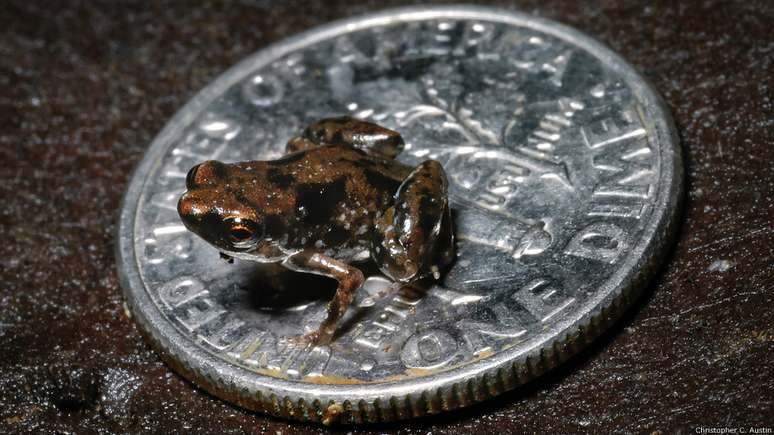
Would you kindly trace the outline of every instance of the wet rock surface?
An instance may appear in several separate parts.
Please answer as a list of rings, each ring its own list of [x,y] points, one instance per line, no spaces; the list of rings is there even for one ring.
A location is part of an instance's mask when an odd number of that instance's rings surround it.
[[[324,432],[323,428],[278,420],[242,410],[208,395],[172,372],[144,341],[126,313],[115,270],[113,239],[120,197],[133,168],[156,133],[183,103],[226,68],[271,42],[331,20],[406,2],[202,2],[195,8],[190,2],[4,1],[0,7],[0,199],[0,411],[0,432],[63,433],[295,433]],[[340,428],[344,433],[483,433],[519,431],[574,432],[693,432],[697,426],[774,426],[774,286],[774,75],[774,8],[770,2],[597,2],[593,4],[544,0],[518,2],[519,10],[571,24],[616,49],[649,78],[673,112],[682,141],[686,163],[687,199],[678,240],[665,266],[637,304],[610,331],[562,367],[516,391],[457,412],[397,424]]]

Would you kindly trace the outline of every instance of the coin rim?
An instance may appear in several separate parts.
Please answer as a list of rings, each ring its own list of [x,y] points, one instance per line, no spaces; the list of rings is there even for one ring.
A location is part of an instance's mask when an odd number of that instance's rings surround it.
[[[683,170],[681,152],[675,127],[666,106],[650,84],[630,65],[603,44],[575,29],[550,20],[508,10],[477,6],[433,6],[400,8],[338,20],[279,41],[249,56],[212,81],[175,114],[154,140],[133,175],[122,200],[118,225],[116,250],[118,273],[128,304],[142,333],[170,366],[212,394],[250,409],[290,418],[323,422],[371,422],[401,419],[453,409],[486,399],[522,384],[559,364],[595,338],[630,305],[663,260],[665,249],[674,241],[683,193]],[[519,346],[459,367],[420,377],[381,383],[357,384],[313,384],[260,375],[239,366],[230,364],[191,342],[166,319],[150,298],[139,273],[139,262],[134,249],[134,236],[138,233],[138,208],[148,176],[158,165],[174,138],[224,91],[256,69],[296,50],[321,41],[374,26],[444,18],[466,20],[482,20],[531,29],[548,34],[587,51],[621,76],[638,100],[653,117],[654,144],[658,145],[661,170],[651,220],[618,268],[583,307],[529,340],[530,347]]]

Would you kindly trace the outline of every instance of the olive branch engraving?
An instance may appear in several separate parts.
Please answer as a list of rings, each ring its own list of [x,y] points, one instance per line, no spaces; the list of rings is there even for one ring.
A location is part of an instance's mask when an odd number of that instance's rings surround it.
[[[459,134],[463,139],[462,146],[479,147],[485,144],[494,146],[497,151],[503,153],[503,159],[525,171],[527,175],[533,173],[538,177],[557,181],[566,188],[573,189],[565,164],[546,153],[526,146],[510,147],[506,146],[506,138],[509,133],[517,124],[516,120],[523,112],[523,106],[515,107],[510,114],[511,118],[501,130],[499,134],[484,126],[482,122],[474,118],[475,112],[462,104],[464,93],[460,93],[454,98],[454,102],[450,103],[438,96],[438,92],[432,87],[432,80],[424,79],[421,95],[428,102],[415,105],[400,114],[399,124],[407,125],[419,122],[423,119],[442,117],[441,130],[453,132]],[[524,96],[519,93],[516,98],[517,103],[524,104]]]

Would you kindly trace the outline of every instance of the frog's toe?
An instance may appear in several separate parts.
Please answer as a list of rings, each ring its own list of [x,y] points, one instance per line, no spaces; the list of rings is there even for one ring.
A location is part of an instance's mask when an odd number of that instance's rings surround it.
[[[381,269],[384,273],[397,282],[407,283],[417,278],[420,270],[419,264],[408,259],[402,261],[393,257],[382,260]]]
[[[295,336],[285,338],[290,344],[301,349],[308,350],[318,346],[324,346],[329,344],[332,340],[332,335],[327,335],[318,330],[306,334]]]

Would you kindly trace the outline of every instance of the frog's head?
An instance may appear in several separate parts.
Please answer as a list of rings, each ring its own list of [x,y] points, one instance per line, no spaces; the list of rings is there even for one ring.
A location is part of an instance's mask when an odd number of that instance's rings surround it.
[[[180,197],[177,208],[180,218],[187,228],[224,252],[245,254],[255,251],[264,238],[263,217],[261,211],[245,198],[242,190],[245,183],[243,171],[238,164],[232,165],[216,161],[207,161],[193,167],[189,172],[186,179],[187,191]]]

